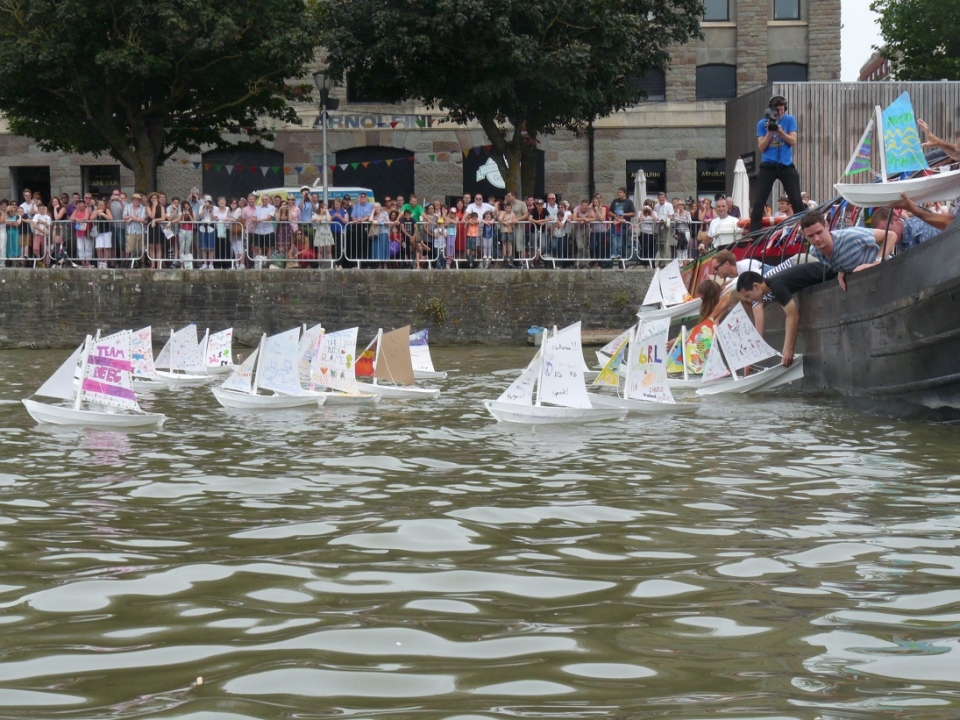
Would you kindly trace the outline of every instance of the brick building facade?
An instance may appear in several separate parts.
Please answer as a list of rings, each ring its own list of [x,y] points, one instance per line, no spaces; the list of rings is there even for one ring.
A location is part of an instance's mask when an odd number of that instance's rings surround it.
[[[706,0],[701,39],[672,49],[668,72],[636,79],[649,93],[647,102],[595,122],[592,137],[564,132],[540,139],[544,187],[576,202],[592,187],[610,199],[619,185],[632,186],[636,171],[644,169],[649,195],[663,188],[670,197],[713,194],[727,185],[725,174],[732,171],[725,159],[725,102],[774,82],[838,80],[840,69],[840,0]],[[342,104],[331,116],[328,135],[330,184],[371,187],[380,193],[416,192],[422,197],[447,199],[467,191],[500,194],[496,183],[476,179],[489,157],[489,143],[479,126],[455,126],[433,111],[411,105],[385,105],[352,96],[349,83],[333,92]],[[213,194],[237,194],[253,187],[299,186],[319,179],[323,162],[318,106],[305,103],[295,106],[304,124],[280,127],[267,152],[253,154],[213,152],[194,156],[183,154],[171,158],[158,172],[159,185],[170,193],[185,194],[194,184]],[[44,153],[33,141],[10,134],[0,127],[0,170],[0,196],[17,196],[24,187],[50,192],[96,191],[118,183],[130,190],[134,175],[108,158]]]

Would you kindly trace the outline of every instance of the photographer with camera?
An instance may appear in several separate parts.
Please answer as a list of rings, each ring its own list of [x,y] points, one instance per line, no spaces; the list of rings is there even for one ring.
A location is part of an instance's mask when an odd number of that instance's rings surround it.
[[[780,181],[795,213],[802,213],[806,209],[801,198],[799,174],[793,162],[793,149],[797,142],[797,121],[792,115],[786,114],[787,102],[783,96],[773,96],[770,101],[764,115],[757,125],[758,148],[762,156],[750,213],[750,232],[761,230],[765,204],[776,179]]]

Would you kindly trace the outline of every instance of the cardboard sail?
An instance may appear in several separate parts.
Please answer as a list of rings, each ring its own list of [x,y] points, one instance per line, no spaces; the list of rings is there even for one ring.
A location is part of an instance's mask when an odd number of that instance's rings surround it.
[[[402,385],[415,385],[415,379],[409,345],[410,326],[409,325],[381,335],[379,352],[377,354],[374,377],[379,380],[391,382]]]

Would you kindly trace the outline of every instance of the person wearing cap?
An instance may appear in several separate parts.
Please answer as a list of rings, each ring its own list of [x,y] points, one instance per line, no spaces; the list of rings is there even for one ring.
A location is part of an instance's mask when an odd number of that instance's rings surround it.
[[[800,177],[793,160],[794,148],[797,144],[798,132],[797,122],[794,116],[787,114],[788,105],[785,97],[777,95],[771,98],[764,116],[757,124],[757,137],[758,149],[762,156],[750,211],[750,232],[761,230],[766,201],[776,180],[780,181],[795,213],[800,214],[807,209],[801,198]]]
[[[132,263],[140,261],[143,257],[144,253],[143,237],[146,224],[146,209],[142,202],[143,196],[139,193],[134,193],[131,200],[131,204],[125,209],[123,220],[126,224],[125,245],[126,257],[130,259]]]

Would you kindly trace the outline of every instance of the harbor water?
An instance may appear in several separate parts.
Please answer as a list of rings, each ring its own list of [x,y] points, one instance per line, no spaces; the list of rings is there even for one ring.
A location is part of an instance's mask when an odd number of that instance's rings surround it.
[[[433,348],[436,367],[450,372],[436,401],[252,413],[222,410],[206,386],[143,395],[143,408],[168,414],[162,431],[141,433],[38,427],[20,405],[66,357],[67,351],[0,351],[0,717],[5,718],[476,718],[957,718],[960,714],[960,428],[864,415],[838,401],[783,389],[767,396],[706,398],[693,416],[539,428],[498,424],[482,409],[481,400],[498,396],[531,357],[532,348]]]

